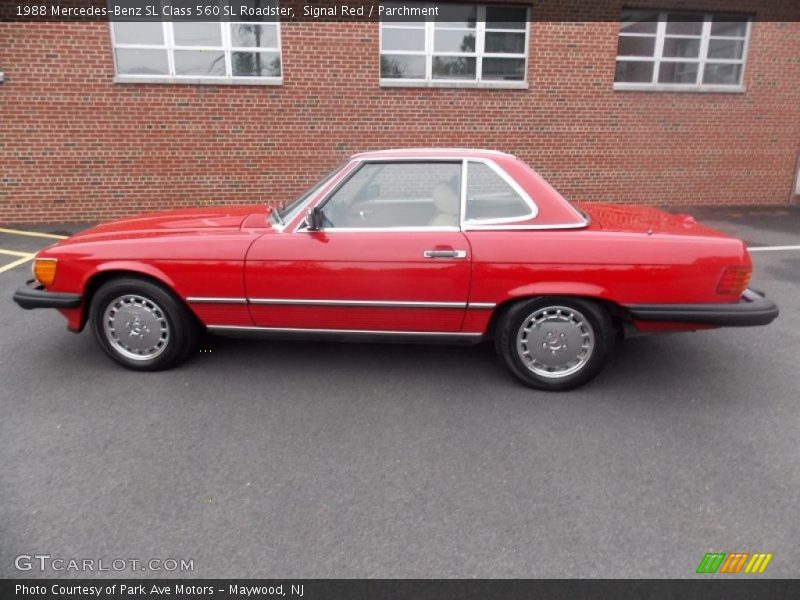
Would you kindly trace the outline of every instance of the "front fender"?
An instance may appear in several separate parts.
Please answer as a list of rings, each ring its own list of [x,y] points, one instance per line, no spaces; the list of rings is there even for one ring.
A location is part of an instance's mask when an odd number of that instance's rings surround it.
[[[91,298],[98,286],[94,284],[98,277],[104,277],[114,273],[136,275],[142,275],[160,282],[170,289],[175,291],[175,284],[172,278],[159,268],[149,264],[134,260],[114,260],[106,262],[90,263],[82,261],[65,261],[59,268],[60,287],[67,286],[72,290],[81,294],[81,305],[75,308],[58,309],[67,320],[68,330],[75,332],[82,331],[87,321]],[[77,286],[70,285],[65,282],[78,282]]]
[[[82,291],[85,291],[91,280],[98,275],[111,272],[121,272],[144,275],[157,280],[173,290],[176,288],[174,280],[166,273],[154,265],[134,260],[112,260],[94,265],[90,270],[84,271],[80,286]]]

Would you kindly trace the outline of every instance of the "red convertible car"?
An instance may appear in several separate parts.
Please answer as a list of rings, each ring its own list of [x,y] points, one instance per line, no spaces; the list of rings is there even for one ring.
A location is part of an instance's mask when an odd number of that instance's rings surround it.
[[[511,155],[493,151],[458,149],[408,149],[357,154],[296,200],[279,210],[259,205],[192,209],[149,214],[96,226],[39,252],[34,263],[35,279],[16,291],[13,298],[23,308],[55,307],[67,318],[69,330],[80,332],[88,321],[102,349],[118,363],[136,370],[169,368],[189,355],[201,332],[380,340],[472,342],[493,338],[499,357],[514,376],[533,388],[566,390],[585,383],[600,371],[617,338],[635,332],[688,331],[715,327],[766,325],[779,315],[775,304],[747,287],[752,264],[744,242],[698,224],[690,216],[676,216],[648,207],[569,203],[527,165]]]

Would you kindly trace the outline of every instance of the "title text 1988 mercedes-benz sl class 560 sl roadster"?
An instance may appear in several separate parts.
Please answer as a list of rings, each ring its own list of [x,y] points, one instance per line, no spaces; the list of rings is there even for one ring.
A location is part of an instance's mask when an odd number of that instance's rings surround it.
[[[474,342],[492,338],[502,362],[521,382],[542,389],[570,389],[587,382],[602,369],[616,338],[631,332],[687,331],[723,326],[765,325],[777,317],[778,308],[760,294],[748,289],[752,263],[743,242],[698,224],[689,216],[675,216],[652,208],[589,203],[573,206],[524,163],[507,153],[459,149],[409,149],[356,154],[296,200],[278,211],[259,205],[194,209],[149,214],[97,226],[41,251],[34,260],[34,279],[13,294],[21,308],[56,307],[77,333],[88,321],[101,347],[112,359],[132,369],[155,370],[175,365],[192,351],[203,328],[212,333],[252,332],[264,335],[419,341]]]

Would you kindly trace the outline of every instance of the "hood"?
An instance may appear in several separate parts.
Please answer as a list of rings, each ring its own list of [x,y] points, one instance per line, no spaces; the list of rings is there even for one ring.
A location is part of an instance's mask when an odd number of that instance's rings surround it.
[[[252,214],[265,214],[270,210],[262,205],[236,205],[153,212],[105,223],[76,234],[71,240],[78,238],[82,240],[92,237],[116,237],[122,235],[131,235],[140,236],[215,230],[238,230],[245,219]]]
[[[700,224],[690,215],[682,214],[672,214],[654,207],[642,206],[608,204],[588,202],[576,202],[575,205],[591,217],[590,230],[632,233],[652,233],[722,237],[729,237],[728,235]]]

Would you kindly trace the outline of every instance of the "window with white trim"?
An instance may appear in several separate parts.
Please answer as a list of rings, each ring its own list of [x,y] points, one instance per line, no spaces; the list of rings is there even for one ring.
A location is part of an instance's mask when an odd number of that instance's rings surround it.
[[[364,164],[331,195],[322,208],[326,228],[385,228],[408,227],[458,227],[459,221],[461,189],[462,162],[457,160],[439,161],[369,162]]]
[[[534,217],[532,208],[510,184],[496,171],[487,164],[473,161],[469,161],[467,165],[467,179],[465,213],[465,220],[467,224],[479,222],[488,223],[499,223],[528,219]]]
[[[414,22],[384,19],[380,23],[380,76],[382,84],[484,84],[488,86],[519,85],[526,82],[529,30],[527,6],[479,5],[472,4],[460,5],[438,4],[439,16]]]
[[[615,78],[615,89],[738,90],[741,86],[751,22],[749,17],[744,15],[626,10],[621,15]]]
[[[245,82],[249,80],[258,82],[281,83],[280,26],[278,22],[187,22],[112,22],[112,37],[117,77],[125,80],[148,79],[164,79],[178,82],[182,80],[206,80],[211,83],[229,80]]]

